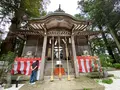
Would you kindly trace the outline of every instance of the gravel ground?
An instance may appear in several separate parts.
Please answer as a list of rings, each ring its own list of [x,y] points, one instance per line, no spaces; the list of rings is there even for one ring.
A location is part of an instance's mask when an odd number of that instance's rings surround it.
[[[112,84],[106,84],[100,83],[100,84],[105,86],[105,90],[120,90],[120,79],[116,79],[112,78],[113,82]]]
[[[108,73],[113,74],[114,74],[115,77],[112,78],[113,82],[112,84],[105,84],[100,82],[99,84],[100,84],[105,86],[105,90],[120,90],[120,70],[116,70],[118,71],[108,71]],[[8,89],[3,89],[0,85],[0,90],[19,90],[19,88],[20,88],[25,84],[19,84],[19,87],[17,88],[16,89],[15,85],[14,83],[12,87]]]
[[[115,70],[117,71],[108,71],[108,73],[113,74],[114,74],[115,78],[120,79],[120,70]]]

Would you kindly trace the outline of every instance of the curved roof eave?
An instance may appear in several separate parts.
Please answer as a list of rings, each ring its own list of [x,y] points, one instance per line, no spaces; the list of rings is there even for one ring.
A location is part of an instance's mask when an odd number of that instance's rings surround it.
[[[55,16],[66,16],[72,19],[72,20],[80,22],[84,21],[86,20],[79,20],[72,16],[72,15],[62,12],[56,12],[49,14],[40,18],[32,18],[28,20],[30,21],[43,20],[44,20],[50,17]]]

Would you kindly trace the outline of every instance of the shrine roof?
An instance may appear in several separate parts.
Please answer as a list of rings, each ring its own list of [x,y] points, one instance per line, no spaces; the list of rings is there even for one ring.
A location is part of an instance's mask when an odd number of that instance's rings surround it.
[[[61,12],[54,12],[50,13],[46,15],[39,18],[32,18],[28,20],[32,22],[33,20],[33,22],[39,20],[45,20],[45,19],[57,16],[63,16],[64,18],[68,17],[68,18],[73,20],[77,22],[86,22],[86,20],[81,20],[77,19],[73,16],[67,13]],[[88,22],[91,22],[91,20],[88,20]]]
[[[32,18],[28,20],[27,29],[26,31],[20,31],[15,33],[20,34],[35,35],[42,35],[55,36],[59,35],[57,36],[63,36],[78,35],[94,35],[99,33],[97,32],[89,31],[88,29],[91,24],[91,21],[89,20],[79,20],[74,17],[71,15],[66,13],[61,9],[60,4],[58,9],[59,10],[57,10],[54,12],[40,18]]]
[[[81,22],[82,21],[75,18],[75,17],[67,13],[65,13],[65,11],[61,9],[61,5],[59,3],[59,8],[55,11],[46,15],[47,16],[43,16],[39,18],[31,18],[30,21],[42,20],[52,17],[57,16],[61,16],[68,17],[75,21]]]

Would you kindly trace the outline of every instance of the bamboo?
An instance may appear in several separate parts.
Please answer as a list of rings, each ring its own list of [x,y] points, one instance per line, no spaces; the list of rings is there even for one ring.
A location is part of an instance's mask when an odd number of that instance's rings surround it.
[[[58,55],[59,63],[61,61],[60,58],[60,49],[59,51],[60,47],[60,37],[58,35]],[[59,65],[59,79],[61,80],[62,75],[61,72],[61,65]]]
[[[68,75],[68,79],[67,77],[68,81],[70,81],[69,68],[68,55],[68,50],[67,43],[67,39],[65,37],[66,41],[65,45],[66,47],[66,52],[67,64]]]
[[[51,82],[54,81],[54,76],[53,72],[54,66],[53,62],[54,56],[54,35],[52,38],[52,63],[51,67],[52,65],[51,76]]]

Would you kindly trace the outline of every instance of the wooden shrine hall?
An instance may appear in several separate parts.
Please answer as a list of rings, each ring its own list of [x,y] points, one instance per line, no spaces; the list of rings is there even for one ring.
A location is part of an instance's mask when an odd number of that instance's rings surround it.
[[[87,50],[91,55],[89,43],[89,38],[90,40],[91,36],[98,34],[100,32],[89,31],[89,27],[91,24],[91,22],[89,21],[84,21],[75,19],[74,17],[66,13],[59,7],[59,9],[52,13],[40,18],[35,18],[28,20],[27,28],[26,29],[22,29],[15,32],[14,33],[23,36],[21,35],[26,36],[26,39],[21,57],[41,57],[40,70],[40,78],[41,80],[44,79],[44,76],[49,76],[57,74],[57,70],[59,72],[58,68],[61,67],[62,73],[60,74],[65,75],[68,73],[71,75],[75,75],[75,77],[78,77],[79,74],[77,64],[77,60],[76,56],[80,56],[83,55],[83,51]]]

